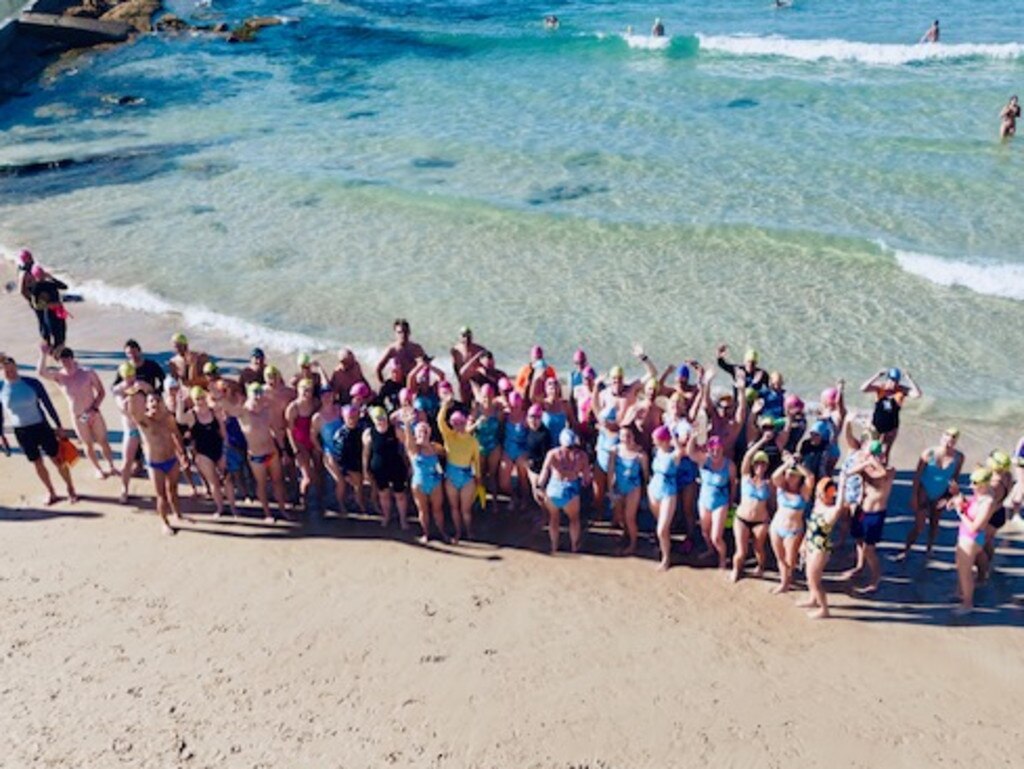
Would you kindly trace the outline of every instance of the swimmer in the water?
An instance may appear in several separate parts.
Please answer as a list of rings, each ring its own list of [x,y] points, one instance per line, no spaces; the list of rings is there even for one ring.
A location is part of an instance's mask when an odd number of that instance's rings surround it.
[[[922,37],[919,43],[938,43],[940,39],[940,28],[939,21],[937,18]]]
[[[665,29],[662,23],[660,18],[656,18],[652,27],[651,32],[651,37],[665,37]]]
[[[545,29],[550,30],[557,30],[560,24],[559,20],[557,16],[553,14],[549,14],[544,17],[544,25]]]
[[[1013,95],[1001,111],[1000,116],[1001,121],[1000,130],[1000,139],[1003,140],[1015,136],[1016,130],[1016,120],[1021,116],[1021,110],[1017,95]]]

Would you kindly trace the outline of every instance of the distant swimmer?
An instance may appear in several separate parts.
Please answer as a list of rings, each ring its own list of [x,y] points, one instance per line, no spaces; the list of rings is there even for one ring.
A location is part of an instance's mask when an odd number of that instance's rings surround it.
[[[558,30],[560,22],[557,16],[552,14],[550,14],[545,16],[543,21],[545,29],[550,30]]]
[[[665,31],[664,26],[660,18],[656,18],[652,27],[651,32],[651,37],[665,37]]]
[[[1021,116],[1021,111],[1017,94],[1013,95],[1000,113],[1001,122],[1000,131],[1000,139],[1006,139],[1015,136],[1016,128],[1016,120]]]
[[[940,39],[940,31],[939,20],[936,19],[926,32],[918,43],[938,43]]]
[[[774,0],[774,8],[779,9],[788,8],[792,6],[792,0]]]

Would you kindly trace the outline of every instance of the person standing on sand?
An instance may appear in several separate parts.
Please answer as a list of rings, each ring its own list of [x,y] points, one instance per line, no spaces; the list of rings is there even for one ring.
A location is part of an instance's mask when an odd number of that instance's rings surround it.
[[[134,339],[128,339],[125,343],[123,348],[126,359],[133,369],[134,375],[138,380],[148,383],[153,390],[162,396],[166,374],[160,364],[149,358],[145,358],[138,342]],[[118,373],[114,381],[115,385],[120,384],[123,380],[119,366]]]
[[[928,43],[938,43],[940,39],[940,24],[937,18],[920,39],[919,44]]]
[[[49,345],[52,355],[57,355],[65,344],[67,332],[67,321],[68,314],[61,301],[60,292],[69,288],[66,284],[52,276],[40,264],[34,263],[30,272],[33,281],[30,290],[33,307],[38,313],[42,313],[43,325],[41,329],[44,341]]]
[[[751,540],[753,544],[757,566],[755,576],[759,577],[763,575],[767,562],[765,548],[768,537],[770,514],[768,506],[772,485],[768,476],[770,464],[769,455],[762,449],[776,440],[773,432],[765,432],[747,451],[742,461],[740,472],[741,478],[741,500],[735,514],[733,528],[736,550],[733,560],[732,581],[737,582],[742,576]]]
[[[45,312],[37,307],[33,296],[32,289],[36,281],[32,274],[32,270],[35,265],[34,258],[30,251],[24,249],[19,252],[17,259],[18,263],[18,285],[20,293],[33,311],[36,317],[41,340],[47,341],[49,335],[46,325]]]
[[[122,416],[122,468],[121,473],[122,491],[119,500],[121,504],[127,504],[129,497],[129,485],[135,466],[135,458],[141,448],[141,434],[129,410],[130,397],[127,392],[137,389],[145,394],[155,392],[149,382],[137,378],[136,370],[130,362],[124,362],[118,368],[117,380],[111,389]]]
[[[993,450],[986,461],[986,466],[991,472],[990,490],[993,501],[993,509],[985,531],[986,535],[985,550],[990,570],[995,556],[996,539],[999,531],[1007,523],[1009,500],[1013,484],[1013,479],[1011,474],[1012,460],[1006,452],[999,450]]]
[[[266,388],[256,383],[250,383],[247,388],[247,397],[241,404],[231,401],[224,402],[225,412],[237,418],[247,441],[249,464],[253,474],[258,498],[264,513],[264,519],[271,523],[276,520],[270,509],[267,486],[268,480],[272,485],[280,516],[290,520],[285,507],[285,492],[280,455],[275,441],[274,426],[270,399],[266,392]]]
[[[442,487],[444,482],[440,460],[443,455],[443,448],[431,440],[431,427],[426,421],[419,421],[410,429],[404,430],[405,444],[412,470],[411,490],[418,512],[422,533],[419,540],[422,545],[429,542],[432,521],[441,538],[446,543],[450,542],[444,530],[445,526]]]
[[[408,497],[406,493],[409,476],[408,456],[385,410],[377,405],[367,410],[372,424],[363,431],[363,475],[370,478],[382,515],[381,527],[387,528],[391,520],[393,503],[397,508],[400,526],[403,531],[408,528]]]
[[[246,387],[249,383],[254,382],[261,384],[265,384],[265,377],[266,359],[264,351],[257,346],[250,351],[250,362],[240,371],[238,380],[242,387]]]
[[[861,392],[874,394],[876,400],[871,424],[879,434],[884,450],[883,456],[886,461],[899,432],[900,422],[900,411],[907,397],[920,399],[922,392],[909,373],[901,372],[900,368],[892,367],[887,370],[881,369],[861,385]],[[904,376],[908,384],[901,383]]]
[[[863,495],[860,511],[853,519],[851,531],[858,548],[858,563],[867,568],[869,576],[868,584],[857,592],[872,593],[877,591],[881,578],[881,566],[876,549],[882,538],[888,502],[896,472],[895,468],[889,467],[885,458],[884,447],[880,440],[872,440],[868,447],[868,456],[849,468],[848,475],[858,475],[862,478]],[[843,578],[849,580],[854,578],[862,566],[858,566],[844,573]]]
[[[186,520],[181,514],[178,493],[178,484],[181,468],[187,465],[183,443],[173,415],[168,411],[162,397],[152,392],[145,394],[137,386],[126,392],[129,413],[141,432],[148,470],[156,495],[156,508],[161,520],[164,534],[174,535],[177,531],[170,523],[168,513],[172,510],[178,522]]]
[[[477,486],[480,476],[480,449],[476,437],[467,430],[467,417],[463,412],[453,410],[453,390],[449,387],[441,390],[441,403],[437,418],[437,425],[441,435],[447,460],[445,471],[445,491],[454,524],[456,542],[464,536],[470,540],[473,536],[472,516],[474,502],[477,495]]]
[[[46,367],[46,356],[50,349],[45,344],[40,346],[40,354],[37,366],[37,375],[56,383],[65,395],[75,423],[76,431],[86,448],[86,455],[95,468],[97,478],[102,479],[119,474],[113,463],[112,451],[108,439],[108,429],[100,409],[106,393],[99,376],[91,369],[79,366],[71,349],[66,347],[59,354],[61,370],[55,371]],[[97,443],[107,464],[106,471],[102,468],[96,454]]]
[[[960,433],[956,427],[946,429],[941,437],[938,445],[927,449],[920,455],[912,482],[911,501],[915,515],[915,521],[907,537],[903,553],[899,556],[900,560],[907,559],[912,547],[928,521],[927,555],[931,555],[938,528],[939,519],[951,492],[951,487],[960,474],[965,456],[955,447]]]
[[[171,376],[178,380],[184,388],[199,386],[205,388],[208,384],[207,378],[203,372],[205,364],[209,361],[207,353],[190,350],[188,339],[185,334],[178,332],[170,338],[175,351],[168,363]]]
[[[363,374],[361,367],[353,351],[348,348],[342,348],[338,354],[338,362],[330,376],[330,388],[337,398],[339,405],[344,406],[350,402],[349,392],[353,386],[361,382],[369,385]]]
[[[552,555],[557,554],[560,536],[560,516],[563,511],[569,520],[570,547],[573,554],[580,551],[582,528],[580,516],[580,497],[583,486],[591,483],[591,468],[585,452],[579,447],[576,435],[569,429],[564,429],[559,437],[559,446],[549,451],[536,481],[536,494],[542,498],[549,515],[549,531],[550,551]]]
[[[780,575],[780,584],[771,591],[774,593],[783,593],[791,590],[800,549],[805,532],[804,513],[813,493],[815,479],[796,459],[793,455],[787,454],[783,463],[772,475],[772,482],[776,490],[776,510],[770,526],[770,536]]]
[[[0,364],[2,371],[0,382],[0,445],[6,455],[10,456],[10,446],[3,432],[5,419],[13,427],[16,440],[28,460],[32,463],[39,478],[48,491],[47,506],[53,505],[60,500],[55,491],[42,458],[43,453],[49,457],[66,485],[69,502],[74,503],[78,501],[68,465],[59,458],[59,437],[64,434],[60,419],[44,387],[36,378],[20,377],[15,359],[0,353]],[[46,419],[47,414],[53,422],[55,430]]]
[[[807,521],[803,545],[805,554],[805,570],[810,597],[805,601],[801,602],[796,606],[810,609],[807,615],[813,619],[826,618],[830,616],[828,607],[827,594],[823,586],[823,574],[831,552],[831,533],[843,510],[843,503],[837,500],[837,483],[831,478],[822,478],[817,485],[814,507]]]
[[[467,326],[463,326],[460,330],[460,339],[451,349],[452,367],[458,381],[460,401],[465,404],[470,404],[473,400],[473,392],[470,377],[463,374],[463,368],[468,361],[480,353],[484,352],[484,348],[473,340],[472,330]]]
[[[399,318],[394,321],[393,325],[395,340],[384,352],[375,369],[378,381],[383,384],[385,367],[393,359],[397,360],[403,371],[411,372],[420,359],[430,360],[422,346],[410,339],[410,324],[405,318]]]
[[[191,435],[194,448],[195,464],[210,490],[215,505],[214,516],[219,517],[224,513],[224,494],[226,490],[232,516],[237,516],[233,479],[227,472],[225,447],[227,439],[223,413],[217,401],[203,388],[193,387],[186,398],[182,392],[176,400],[175,422],[186,427]]]
[[[973,497],[967,501],[959,493],[950,500],[948,507],[956,512],[959,518],[956,552],[956,564],[958,579],[958,592],[961,604],[954,612],[954,616],[963,616],[973,611],[973,597],[975,585],[974,567],[978,564],[979,573],[983,573],[980,561],[986,540],[985,529],[994,512],[995,504],[991,491],[992,472],[988,467],[979,466],[971,473],[970,480]]]
[[[284,414],[287,426],[286,439],[293,454],[301,476],[299,491],[300,502],[305,505],[307,512],[310,508],[309,499],[310,489],[316,490],[320,488],[322,457],[314,442],[312,434],[312,421],[319,408],[319,404],[315,396],[315,385],[311,379],[303,379],[298,382],[296,398],[287,405]]]

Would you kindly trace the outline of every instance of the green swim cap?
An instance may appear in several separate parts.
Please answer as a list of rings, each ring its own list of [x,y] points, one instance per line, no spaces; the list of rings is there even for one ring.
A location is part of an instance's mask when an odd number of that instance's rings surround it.
[[[276,365],[270,364],[265,367],[265,376],[268,378],[276,375],[280,375],[280,370]]]
[[[311,364],[312,359],[310,354],[306,352],[298,353],[297,360],[297,365],[301,367],[307,366]]]
[[[188,345],[188,340],[185,334],[179,332],[172,335],[171,339],[171,343],[175,345]]]
[[[882,454],[883,448],[883,443],[879,440],[876,439],[871,441],[869,445],[869,452],[874,456],[878,456]]]
[[[753,388],[747,388],[745,392],[746,401],[748,406],[752,405],[759,397],[759,393],[757,389]]]
[[[988,461],[988,466],[994,470],[999,471],[1007,471],[1011,466],[1011,459],[1009,455],[1000,450],[995,450],[991,452]]]
[[[744,358],[744,362],[749,362],[758,363],[758,354],[756,350],[752,348],[748,348],[746,352]]]
[[[130,377],[135,376],[136,372],[134,365],[128,362],[126,362],[119,365],[118,370],[119,375],[124,379]]]
[[[387,413],[383,407],[377,406],[369,408],[368,412],[370,416],[373,420],[386,419],[387,417]]]
[[[992,476],[992,471],[989,467],[979,466],[970,474],[970,480],[972,484],[983,485],[990,483]]]
[[[209,361],[204,364],[203,369],[203,374],[208,375],[217,374],[219,371],[218,366],[213,361]]]
[[[247,385],[246,390],[249,396],[253,396],[258,395],[262,393],[264,389],[263,385],[258,382],[251,382]]]
[[[197,402],[203,399],[207,396],[207,392],[201,386],[195,386],[190,389],[189,394],[193,402]]]

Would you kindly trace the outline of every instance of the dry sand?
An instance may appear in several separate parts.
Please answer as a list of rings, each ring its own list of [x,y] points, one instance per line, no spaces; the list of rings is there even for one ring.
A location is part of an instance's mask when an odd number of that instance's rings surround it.
[[[41,488],[22,457],[0,458],[0,767],[68,767],[818,767],[1020,766],[1024,680],[1024,543],[1016,526],[999,550],[997,574],[978,593],[979,612],[964,626],[950,623],[954,524],[946,520],[933,562],[916,552],[907,565],[885,562],[885,581],[875,598],[852,597],[842,582],[830,581],[835,619],[814,623],[792,604],[806,594],[769,595],[769,582],[749,578],[734,587],[714,570],[681,566],[659,575],[651,558],[619,559],[605,555],[608,537],[597,531],[587,537],[588,556],[541,555],[545,535],[521,526],[490,527],[491,543],[423,547],[372,520],[328,519],[302,530],[247,520],[217,522],[203,514],[176,537],[161,536],[144,479],[133,481],[139,506],[118,506],[116,480],[96,481],[83,461],[74,471],[85,499],[40,509]],[[164,349],[175,320],[98,308],[76,305],[68,343],[110,383],[124,337],[136,336],[150,352]],[[35,358],[34,320],[18,296],[0,298],[0,347],[31,366]],[[1008,445],[1013,433],[969,424],[963,443],[970,461],[994,445]],[[903,473],[882,553],[891,554],[905,533],[907,473]],[[195,347],[235,356],[244,352],[237,341],[191,331]],[[906,471],[929,436],[909,425],[897,464]],[[846,549],[833,558],[832,575],[849,561]]]

